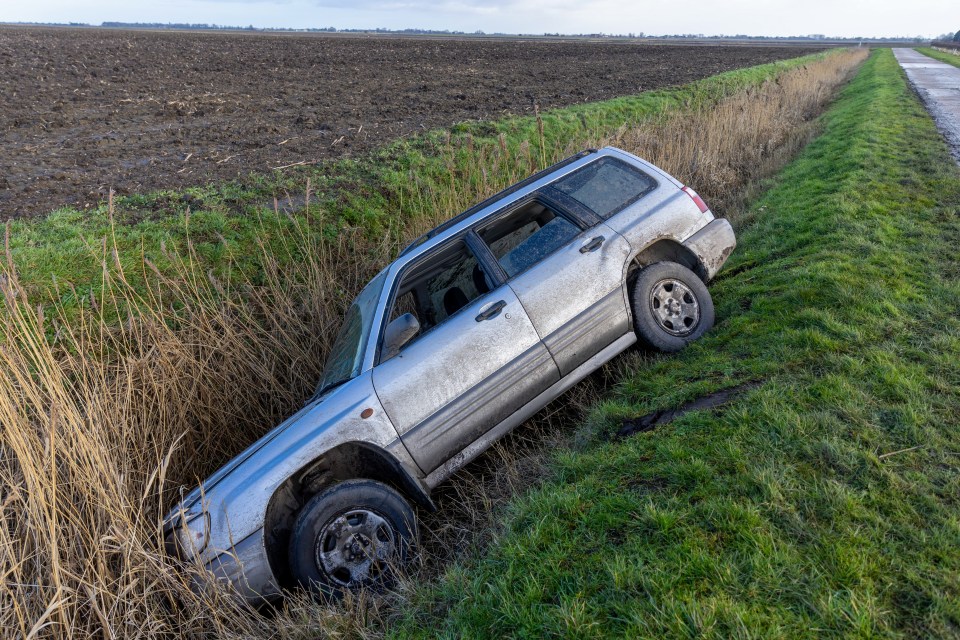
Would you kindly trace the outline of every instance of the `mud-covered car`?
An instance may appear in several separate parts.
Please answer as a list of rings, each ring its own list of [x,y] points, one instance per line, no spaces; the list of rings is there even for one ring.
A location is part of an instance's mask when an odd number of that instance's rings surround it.
[[[207,580],[229,580],[243,597],[253,602],[278,596],[284,588],[301,585],[323,595],[390,581],[392,569],[409,559],[418,533],[413,504],[432,511],[431,490],[553,399],[637,341],[660,351],[677,351],[706,332],[714,322],[714,308],[705,284],[716,274],[736,245],[733,231],[727,220],[715,218],[699,196],[662,170],[622,150],[607,148],[582,152],[503,191],[419,238],[365,287],[349,309],[317,391],[305,407],[248,448],[183,498],[165,519],[168,549],[180,558],[205,566]]]

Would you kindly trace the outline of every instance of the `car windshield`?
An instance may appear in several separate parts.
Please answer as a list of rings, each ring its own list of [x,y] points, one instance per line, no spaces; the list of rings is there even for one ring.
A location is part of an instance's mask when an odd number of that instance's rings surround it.
[[[330,352],[317,392],[318,394],[349,380],[357,376],[360,372],[364,354],[371,330],[374,316],[387,273],[385,269],[367,284],[348,309],[344,322]]]

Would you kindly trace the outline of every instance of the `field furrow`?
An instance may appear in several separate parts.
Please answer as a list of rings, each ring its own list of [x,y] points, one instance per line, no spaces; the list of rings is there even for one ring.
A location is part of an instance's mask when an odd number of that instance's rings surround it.
[[[504,116],[598,100],[688,83],[720,72],[803,55],[818,50],[810,47],[692,46],[654,46],[543,41],[385,38],[308,35],[161,32],[89,29],[78,30],[1,27],[0,32],[0,91],[4,98],[0,113],[0,219],[42,215],[66,205],[82,209],[96,206],[112,189],[119,194],[143,194],[271,173],[275,168],[297,166],[369,152],[399,138],[467,120],[496,120]]]

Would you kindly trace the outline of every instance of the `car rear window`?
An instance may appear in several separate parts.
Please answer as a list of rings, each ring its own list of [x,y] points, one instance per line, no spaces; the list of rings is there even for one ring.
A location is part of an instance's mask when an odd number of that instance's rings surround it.
[[[656,188],[658,182],[638,169],[614,158],[604,157],[554,182],[551,186],[592,210],[604,219],[608,218]]]

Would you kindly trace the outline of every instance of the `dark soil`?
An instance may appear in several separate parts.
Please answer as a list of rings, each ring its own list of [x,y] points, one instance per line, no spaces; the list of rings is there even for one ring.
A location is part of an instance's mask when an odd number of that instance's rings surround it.
[[[542,109],[598,100],[687,82],[723,71],[810,53],[811,49],[794,47],[706,46],[659,46],[607,43],[352,37],[0,27],[0,141],[0,219],[41,215],[64,205],[91,206],[102,200],[111,187],[120,195],[181,188],[369,150],[397,137],[466,120],[491,119],[531,111],[535,100]]]

